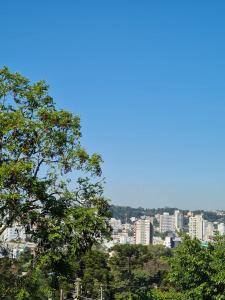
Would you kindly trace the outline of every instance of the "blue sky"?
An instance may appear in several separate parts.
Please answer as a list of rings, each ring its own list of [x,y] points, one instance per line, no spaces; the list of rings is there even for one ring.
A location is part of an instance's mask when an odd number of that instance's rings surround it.
[[[82,0],[52,1],[25,1],[3,1],[0,12],[1,22],[0,32],[1,40],[0,55],[1,65],[7,65],[14,71],[20,72],[33,80],[44,79],[49,83],[51,92],[59,106],[80,115],[82,120],[83,143],[89,151],[101,153],[104,159],[103,171],[107,182],[104,194],[116,204],[133,206],[154,207],[174,206],[184,208],[225,209],[225,19],[225,1],[165,1],[136,0],[90,1]]]

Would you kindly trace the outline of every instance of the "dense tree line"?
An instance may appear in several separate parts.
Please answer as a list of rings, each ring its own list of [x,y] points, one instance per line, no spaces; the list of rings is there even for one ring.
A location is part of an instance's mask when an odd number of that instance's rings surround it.
[[[76,292],[75,286],[79,283],[80,296],[99,300],[101,288],[105,299],[152,299],[152,288],[155,286],[160,286],[165,278],[169,268],[169,263],[164,259],[171,256],[171,251],[161,246],[125,245],[115,245],[109,252],[99,247],[95,247],[84,254],[71,260],[66,259],[61,267],[67,269],[67,273],[71,272],[73,280],[64,282],[62,286],[65,295],[71,291]],[[27,250],[18,257],[18,259],[13,259],[8,256],[0,259],[0,269],[4,270],[0,275],[0,292],[2,299],[48,299],[48,297],[55,299],[59,299],[59,290],[57,285],[54,285],[55,278],[49,268],[37,268],[28,276],[23,276],[23,274],[29,272],[33,259],[32,254]]]
[[[68,268],[74,277],[74,281],[68,282],[64,282],[63,288],[65,293],[71,291],[75,291],[75,285],[79,283],[79,292],[80,298],[100,299],[100,292],[103,296],[103,299],[116,300],[130,300],[134,299],[139,300],[163,300],[167,299],[180,300],[206,300],[213,299],[217,300],[225,299],[225,269],[224,265],[225,257],[225,237],[218,237],[206,247],[197,239],[192,240],[187,236],[183,236],[183,242],[176,248],[171,250],[159,245],[152,246],[136,245],[117,245],[108,251],[98,246],[91,249],[84,254],[77,257],[73,260],[65,261],[62,267]],[[0,273],[0,291],[1,295],[6,295],[2,299],[47,299],[49,294],[54,299],[58,299],[59,295],[57,287],[53,288],[54,276],[50,273],[48,269],[36,269],[30,277],[22,276],[23,273],[28,271],[32,262],[32,255],[27,251],[20,256],[18,260],[6,258],[0,260],[0,268],[5,271]],[[32,298],[28,295],[32,294]]]
[[[164,212],[169,212],[170,214],[174,214],[174,211],[178,208],[168,208],[170,207],[162,208],[153,208],[153,209],[138,207],[139,208],[134,208],[127,206],[123,206],[111,205],[110,208],[111,213],[114,218],[119,219],[124,223],[127,221],[130,222],[130,218],[132,217],[139,218],[142,216],[148,216],[152,217],[156,215],[157,214],[161,214]],[[186,212],[188,211],[183,211]]]
[[[213,242],[204,247],[198,239],[191,240],[188,236],[184,236],[181,244],[174,250],[167,249],[162,246],[124,245],[118,245],[111,249],[110,256],[103,254],[102,258],[107,259],[107,266],[109,283],[104,284],[104,290],[106,294],[106,299],[147,299],[154,299],[158,300],[169,299],[173,299],[192,300],[225,299],[225,268],[224,264],[225,258],[225,237],[221,237],[217,236]],[[89,264],[89,269],[84,268],[84,273],[88,270],[92,269]],[[95,278],[92,273],[93,282],[94,284]],[[94,262],[95,253],[93,259]]]
[[[127,221],[127,222],[131,222],[130,219],[132,217],[140,218],[142,216],[149,216],[153,217],[157,214],[162,214],[167,211],[170,215],[175,213],[173,212],[179,208],[171,208],[167,207],[163,208],[141,208],[143,207],[134,208],[127,206],[110,205],[110,210],[114,218],[119,219],[124,223]],[[204,219],[209,221],[212,222],[224,222],[225,224],[225,216],[221,216],[216,213],[217,212],[200,210],[196,210],[192,212],[195,214],[203,214]],[[179,209],[183,214],[187,214],[188,210],[185,210]],[[187,221],[185,224],[187,225]]]

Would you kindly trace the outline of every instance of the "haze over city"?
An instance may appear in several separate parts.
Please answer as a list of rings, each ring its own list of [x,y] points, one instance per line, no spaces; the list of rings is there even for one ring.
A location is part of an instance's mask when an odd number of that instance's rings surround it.
[[[224,87],[225,75],[225,25],[224,12],[225,4],[222,0],[215,3],[208,1],[143,1],[138,6],[136,1],[67,1],[66,4],[60,1],[39,1],[35,4],[27,0],[13,3],[14,9],[10,7],[10,2],[1,2],[1,20],[3,25],[0,30],[2,43],[1,52],[1,61],[13,71],[19,71],[32,80],[45,79],[50,86],[50,93],[54,96],[58,106],[80,115],[82,124],[83,142],[89,152],[99,152],[104,159],[103,174],[106,179],[105,194],[114,204],[149,207],[162,207],[166,206],[191,209],[225,209],[225,91]]]

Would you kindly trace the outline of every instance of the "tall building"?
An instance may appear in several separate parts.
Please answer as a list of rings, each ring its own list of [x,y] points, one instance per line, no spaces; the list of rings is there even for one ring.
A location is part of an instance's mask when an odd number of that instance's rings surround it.
[[[150,219],[140,219],[135,222],[134,233],[134,238],[135,244],[139,244],[148,245],[153,243],[153,227],[152,223]]]
[[[113,233],[115,233],[120,229],[122,228],[121,220],[115,219],[116,218],[111,218],[109,221],[109,223],[113,230]]]
[[[220,235],[224,235],[225,233],[225,224],[223,223],[219,223],[218,226],[218,231]]]
[[[205,228],[206,223],[204,222],[203,217],[202,215],[198,215],[194,216],[191,216],[189,219],[189,234],[191,238],[198,238],[200,240],[204,240],[204,236]]]
[[[211,222],[209,222],[205,220],[203,221],[204,223],[203,222],[204,226],[203,224],[204,232],[204,240],[207,241],[211,240],[214,235],[214,224]]]
[[[25,230],[24,227],[17,225],[13,226],[15,227],[10,227],[5,230],[2,234],[1,236],[1,240],[5,242],[21,240],[25,240],[26,238]]]
[[[174,215],[174,229],[177,231],[181,231],[183,228],[183,219],[184,219],[183,215],[179,210],[175,210]]]
[[[168,212],[164,212],[161,216],[160,214],[160,231],[161,233],[168,232],[173,232],[174,230],[174,217],[173,215],[169,215],[169,213]]]

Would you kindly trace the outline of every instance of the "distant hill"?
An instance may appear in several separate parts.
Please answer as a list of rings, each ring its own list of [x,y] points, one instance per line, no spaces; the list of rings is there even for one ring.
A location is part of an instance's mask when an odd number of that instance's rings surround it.
[[[168,207],[162,208],[152,208],[154,209],[147,208],[137,207],[139,208],[134,208],[127,206],[123,206],[111,205],[110,208],[113,217],[117,219],[120,219],[124,224],[127,220],[127,222],[130,223],[130,218],[133,217],[139,218],[142,216],[149,216],[153,217],[156,214],[162,214],[163,212],[167,212],[171,214],[175,214],[173,212],[179,208],[172,208]],[[216,222],[214,221],[220,222],[224,222],[225,224],[225,216],[218,216],[216,212],[212,211],[197,210],[192,212],[195,214],[203,214],[204,218],[205,219],[211,222]],[[179,210],[185,214],[187,214],[188,210],[184,210],[180,209]]]
[[[138,217],[145,216],[150,216],[152,217],[156,215],[154,214],[162,214],[163,212],[167,212],[171,214],[174,214],[174,211],[178,209],[179,208],[171,208],[167,207],[163,208],[153,208],[153,209],[138,207],[139,208],[134,208],[127,206],[123,206],[111,205],[110,209],[114,218],[119,219],[123,222],[125,222],[127,218],[127,222],[130,222],[130,218],[133,217],[140,218]],[[181,211],[185,214],[189,211],[187,210],[179,210]]]

